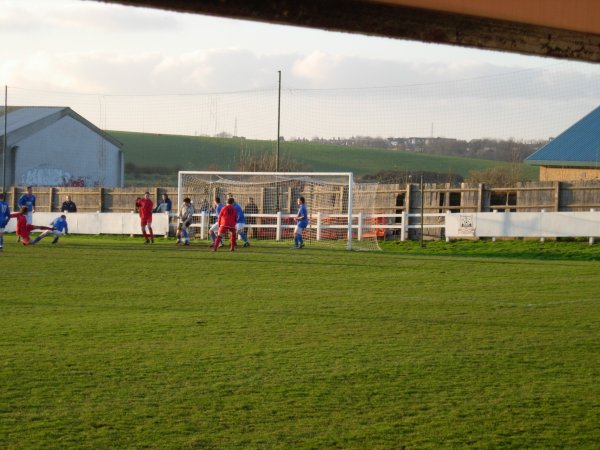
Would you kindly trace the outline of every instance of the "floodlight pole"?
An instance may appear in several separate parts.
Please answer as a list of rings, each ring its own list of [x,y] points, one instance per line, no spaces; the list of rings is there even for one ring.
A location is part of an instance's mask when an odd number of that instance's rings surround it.
[[[281,95],[281,69],[278,72],[278,97],[277,120],[277,134],[276,151],[275,168],[275,172],[278,173],[279,171],[279,164],[280,142],[280,117]],[[276,207],[278,213],[280,209],[279,188],[279,184],[277,179],[276,188]]]
[[[278,71],[278,98],[277,121],[277,136],[276,153],[275,168],[275,172],[279,172],[279,163],[280,141],[280,116],[281,94],[281,71]]]
[[[3,173],[3,179],[2,192],[5,196],[6,201],[6,164],[7,142],[7,116],[8,112],[7,105],[7,85],[5,85],[5,95],[4,118],[4,125],[3,148],[3,155],[2,159]]]
[[[420,183],[420,197],[421,197],[420,201],[421,205],[420,218],[420,247],[423,248],[424,246],[424,235],[423,237],[424,231],[424,189],[423,174],[421,174]]]

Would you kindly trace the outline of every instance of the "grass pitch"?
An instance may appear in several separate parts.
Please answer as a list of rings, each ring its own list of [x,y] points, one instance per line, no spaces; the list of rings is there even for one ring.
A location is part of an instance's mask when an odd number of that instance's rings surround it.
[[[573,249],[588,247],[573,241],[554,251],[552,260],[531,259],[538,244],[497,243],[503,258],[494,257],[490,248],[482,256],[467,255],[462,243],[439,243],[419,251],[414,244],[386,245],[383,252],[351,252],[310,248],[299,251],[263,244],[233,252],[210,253],[206,245],[177,249],[171,240],[145,247],[140,239],[67,237],[52,247],[48,239],[29,249],[14,243],[10,234],[0,260],[1,301],[0,330],[0,448],[369,448],[596,448],[600,438],[600,286],[600,264],[594,256],[576,260]]]

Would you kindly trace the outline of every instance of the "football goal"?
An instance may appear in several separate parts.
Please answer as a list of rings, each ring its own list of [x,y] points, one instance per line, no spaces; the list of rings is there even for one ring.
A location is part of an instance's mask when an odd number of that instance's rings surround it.
[[[354,184],[352,173],[238,172],[196,171],[180,171],[178,175],[178,195],[180,200],[189,196],[196,211],[194,225],[201,238],[208,238],[208,229],[216,220],[212,201],[218,197],[224,205],[231,196],[244,210],[248,237],[252,240],[268,240],[290,244],[293,240],[298,197],[304,197],[310,223],[302,235],[308,246],[336,246],[359,250],[369,250],[378,249],[376,224],[374,209],[377,184]]]

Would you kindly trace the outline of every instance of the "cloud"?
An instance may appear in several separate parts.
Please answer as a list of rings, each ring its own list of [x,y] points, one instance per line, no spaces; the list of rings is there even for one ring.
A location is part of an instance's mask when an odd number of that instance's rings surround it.
[[[155,131],[210,134],[236,128],[247,137],[272,135],[271,122],[276,113],[277,70],[282,70],[284,134],[290,136],[349,136],[357,134],[391,136],[428,135],[434,122],[436,134],[449,137],[497,137],[538,138],[554,135],[595,107],[600,101],[599,70],[595,65],[581,66],[566,62],[535,69],[508,67],[470,61],[444,63],[388,60],[314,52],[306,55],[295,53],[261,55],[249,49],[221,48],[170,54],[157,51],[126,54],[118,51],[92,51],[63,53],[37,52],[17,61],[0,60],[0,77],[9,84],[9,98],[13,104],[75,105],[82,99],[88,103],[75,109],[82,113],[89,103],[90,111],[84,114],[100,126]],[[118,125],[121,116],[115,114],[117,102],[123,116],[134,115],[136,123],[130,126]],[[155,97],[148,100],[150,106],[141,106],[137,99],[126,96]],[[123,96],[98,110],[103,98]],[[29,97],[15,87],[39,90]],[[176,102],[186,102],[186,113],[180,113]],[[174,111],[155,117],[143,115],[167,110]],[[163,97],[177,94],[177,99]],[[188,124],[178,114],[184,114]]]
[[[328,89],[344,89],[386,86],[406,87],[413,88],[418,85],[432,85],[439,83],[455,82],[459,80],[470,79],[502,73],[507,68],[471,61],[461,61],[450,63],[415,62],[357,57],[345,57],[317,52],[302,56],[295,60],[291,68],[291,73],[300,85],[309,88]]]
[[[18,61],[0,61],[0,72],[10,85],[35,89],[64,90],[81,93],[114,94],[174,94],[237,91],[277,86],[277,70],[289,64],[292,57],[286,56],[277,57],[257,55],[247,50],[233,49],[223,49],[192,52],[174,56],[153,52],[126,55],[116,52],[85,52],[58,54],[38,52]]]
[[[295,89],[348,90],[358,95],[358,90],[371,88],[394,89],[408,97],[456,98],[461,97],[492,98],[564,98],[575,95],[598,97],[596,86],[599,69],[590,64],[587,71],[573,70],[568,62],[537,69],[525,69],[518,67],[506,67],[468,61],[449,64],[441,63],[380,60],[361,57],[347,57],[316,52],[307,55],[295,54],[261,55],[248,49],[227,48],[200,50],[178,54],[166,54],[162,52],[136,52],[128,54],[117,51],[93,51],[61,53],[40,51],[24,56],[19,60],[0,60],[0,75],[9,84],[39,89],[54,89],[78,92],[108,94],[162,94],[242,91],[275,86],[277,81],[277,71],[282,70],[283,87]]]
[[[24,2],[22,2],[9,8],[6,5],[2,6],[2,14],[0,14],[0,29],[4,33],[11,33],[16,32],[21,33],[28,32],[34,29],[42,27],[43,23],[41,15],[37,14],[33,5],[30,5]]]
[[[327,83],[336,78],[340,72],[340,67],[344,62],[344,58],[333,55],[328,55],[319,51],[297,59],[293,64],[291,68],[291,74],[295,77],[311,86],[320,86]]]

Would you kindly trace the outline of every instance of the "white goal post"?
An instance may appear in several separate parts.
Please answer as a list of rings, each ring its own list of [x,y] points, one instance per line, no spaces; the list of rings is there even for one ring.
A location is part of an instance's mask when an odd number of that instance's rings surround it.
[[[300,196],[305,198],[310,223],[303,235],[307,244],[331,245],[345,242],[346,249],[378,249],[377,240],[368,222],[375,202],[376,184],[358,185],[354,183],[353,174],[349,172],[256,172],[180,171],[178,175],[178,187],[179,209],[184,198],[189,197],[194,205],[198,224],[204,232],[214,221],[213,201],[217,196],[224,205],[230,195],[244,210],[249,238],[284,241],[293,239],[297,209],[296,201]]]

